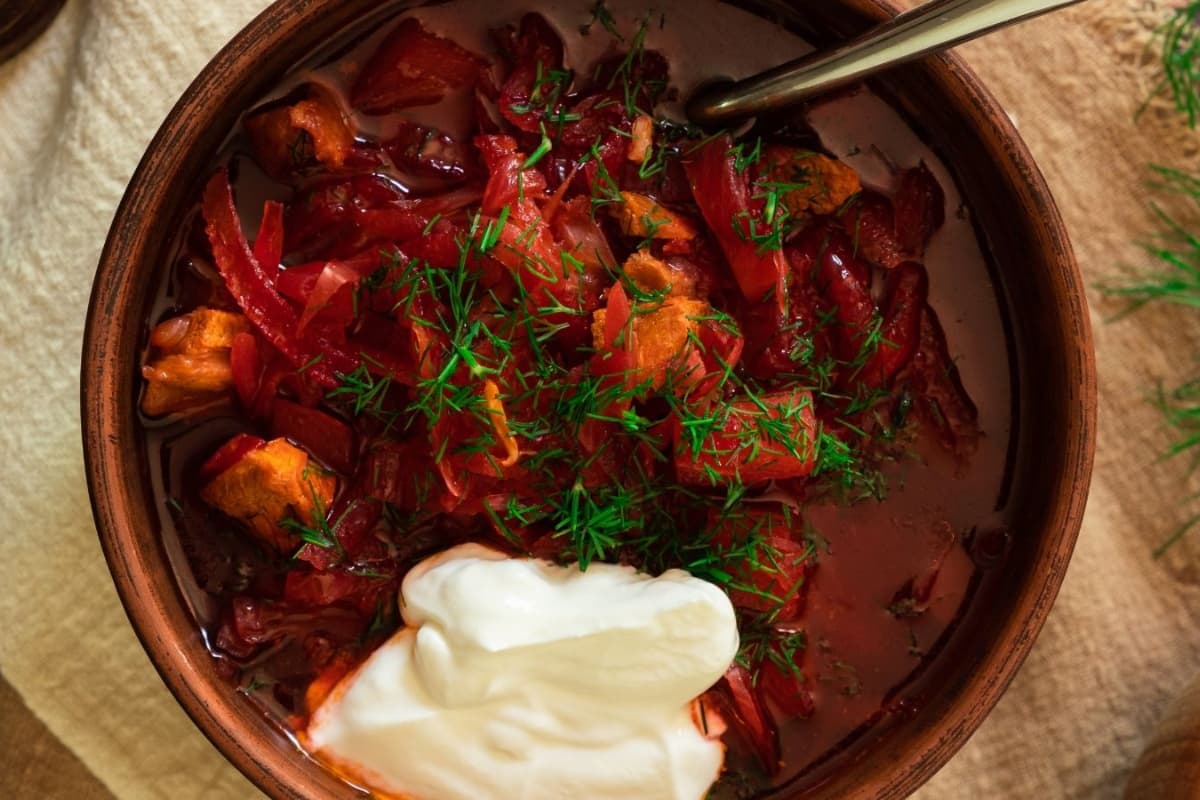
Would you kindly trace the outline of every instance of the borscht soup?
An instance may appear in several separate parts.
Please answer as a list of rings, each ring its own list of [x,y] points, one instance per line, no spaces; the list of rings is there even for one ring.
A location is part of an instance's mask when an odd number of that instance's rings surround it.
[[[786,114],[720,130],[689,125],[682,104],[706,80],[747,75],[795,57],[808,46],[786,28],[720,2],[579,2],[542,6],[465,0],[403,11],[367,31],[352,31],[310,57],[243,114],[194,194],[154,300],[142,364],[140,419],[171,565],[228,690],[272,717],[303,751],[362,792],[402,798],[555,797],[750,798],[797,792],[852,764],[872,737],[920,704],[922,677],[965,623],[982,577],[1003,562],[1009,539],[1006,511],[1013,381],[1002,307],[970,215],[949,169],[886,100],[860,85]]]

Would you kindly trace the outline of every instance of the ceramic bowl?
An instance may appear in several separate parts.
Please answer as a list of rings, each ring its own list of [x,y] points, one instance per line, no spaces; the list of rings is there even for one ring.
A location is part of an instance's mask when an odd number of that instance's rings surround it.
[[[1019,424],[1011,454],[1014,479],[1008,489],[1014,536],[1003,579],[987,582],[974,602],[989,610],[956,635],[926,681],[927,690],[905,719],[875,731],[852,767],[828,774],[806,797],[853,798],[905,796],[929,777],[963,744],[998,700],[1033,645],[1061,584],[1084,513],[1094,448],[1096,397],[1094,362],[1084,290],[1066,234],[1046,184],[1007,116],[960,59],[948,54],[891,72],[874,86],[897,106],[954,171],[996,269],[997,292],[1008,315],[1016,385],[1013,411]],[[225,756],[274,798],[331,798],[356,796],[347,785],[301,754],[278,726],[245,701],[219,676],[174,578],[158,524],[135,406],[152,289],[169,256],[175,231],[194,202],[215,154],[241,112],[271,87],[290,66],[349,23],[372,25],[405,5],[375,0],[278,0],[232,40],[188,88],[146,151],[116,214],[97,272],[86,328],[82,367],[82,412],[87,473],[97,526],[109,566],[131,621],[162,677],[195,722]],[[876,0],[842,0],[814,3],[797,1],[807,37],[819,44],[860,32],[895,11]]]

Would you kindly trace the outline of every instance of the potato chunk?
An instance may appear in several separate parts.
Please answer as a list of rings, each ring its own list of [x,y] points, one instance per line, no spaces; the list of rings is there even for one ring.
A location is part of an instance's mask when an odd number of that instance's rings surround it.
[[[768,149],[764,156],[770,166],[769,173],[770,179],[781,192],[781,200],[793,216],[833,214],[848,199],[862,190],[861,181],[856,171],[843,162],[814,152],[785,147],[773,147]]]
[[[201,496],[208,503],[231,517],[244,521],[259,538],[282,551],[294,549],[300,544],[299,537],[281,525],[284,520],[293,519],[305,525],[313,524],[314,513],[323,514],[333,500],[337,480],[315,464],[311,464],[307,453],[279,437],[246,454],[211,480],[202,490]]]
[[[697,234],[694,224],[685,217],[663,207],[648,196],[631,192],[621,192],[622,204],[613,206],[618,222],[623,232],[629,236],[666,240],[692,240]]]
[[[248,321],[240,314],[201,307],[162,323],[151,332],[150,343],[156,354],[142,369],[143,378],[148,382],[141,403],[142,411],[151,417],[179,411],[216,399],[232,387],[233,379],[230,364],[230,350],[237,335],[251,330]]]

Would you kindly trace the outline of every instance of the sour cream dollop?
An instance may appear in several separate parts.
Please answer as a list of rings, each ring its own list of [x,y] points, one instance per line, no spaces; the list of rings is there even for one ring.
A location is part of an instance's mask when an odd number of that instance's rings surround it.
[[[691,702],[717,681],[735,657],[739,642],[733,607],[721,589],[677,569],[652,578],[629,567],[595,563],[585,571],[531,559],[514,559],[480,545],[461,545],[422,562],[403,580],[401,610],[407,626],[374,652],[361,667],[341,682],[314,714],[304,737],[311,748],[348,776],[378,791],[410,800],[602,798],[701,799],[720,773],[725,750],[714,730],[702,731]]]

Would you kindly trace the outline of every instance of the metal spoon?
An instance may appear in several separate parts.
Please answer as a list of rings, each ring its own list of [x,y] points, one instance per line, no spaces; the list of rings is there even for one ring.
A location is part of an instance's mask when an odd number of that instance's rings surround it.
[[[720,124],[780,108],[897,65],[978,37],[994,30],[1083,0],[933,0],[829,51],[820,51],[735,83],[703,88],[688,101],[687,110],[688,119],[700,124]]]

